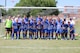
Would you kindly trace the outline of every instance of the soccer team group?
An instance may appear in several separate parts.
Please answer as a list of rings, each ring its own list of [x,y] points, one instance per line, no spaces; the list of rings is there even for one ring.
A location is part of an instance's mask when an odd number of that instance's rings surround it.
[[[7,20],[6,18],[5,26],[6,30],[6,37],[9,36],[7,34],[9,34],[12,40],[15,39],[21,39],[19,38],[28,39],[54,39],[58,40],[59,39],[64,40],[68,40],[69,39],[74,40],[75,38],[75,33],[74,35],[75,31],[74,24],[71,23],[72,19],[71,17],[69,21],[68,21],[65,19],[63,19],[63,20],[58,17],[59,16],[54,17],[50,16],[42,16],[42,18],[39,14],[36,18],[34,18],[31,16],[28,18],[25,14],[22,19],[19,14],[18,16],[17,14],[17,17],[13,17],[9,16]],[[57,19],[52,19],[55,18]]]

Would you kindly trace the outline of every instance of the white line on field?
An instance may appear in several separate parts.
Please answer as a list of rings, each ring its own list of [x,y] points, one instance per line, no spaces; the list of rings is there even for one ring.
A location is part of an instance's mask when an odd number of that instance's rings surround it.
[[[0,46],[0,48],[4,48],[11,49],[80,49],[80,47],[27,47],[15,46]]]

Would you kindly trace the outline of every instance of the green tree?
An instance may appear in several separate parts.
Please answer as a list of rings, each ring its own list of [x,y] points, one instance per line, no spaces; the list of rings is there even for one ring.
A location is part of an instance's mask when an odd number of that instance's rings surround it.
[[[55,0],[21,0],[19,1],[20,2],[15,5],[16,7],[23,7],[24,6],[24,7],[56,7],[56,1]],[[46,15],[49,14],[50,15],[50,14],[55,14],[55,15],[58,15],[59,12],[58,12],[58,9],[55,10],[55,9],[52,9],[52,11],[49,12],[47,9],[10,9],[9,12],[7,13],[12,14],[12,15],[21,14],[23,15],[23,14],[28,14],[28,15],[36,15],[36,14],[40,14],[40,13],[46,14]],[[47,12],[45,13],[45,11]],[[57,11],[56,11],[57,10]],[[48,12],[47,11],[48,11]],[[11,13],[12,12],[12,13]],[[46,13],[47,13],[47,14]]]

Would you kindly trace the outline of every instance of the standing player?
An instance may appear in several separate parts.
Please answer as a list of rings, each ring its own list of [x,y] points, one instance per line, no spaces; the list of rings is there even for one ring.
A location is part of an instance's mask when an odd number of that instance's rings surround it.
[[[32,29],[33,25],[34,24],[30,23],[30,21],[29,19],[27,26],[27,28],[29,32],[29,38],[32,39],[33,39],[33,32],[32,34],[33,31],[33,27]]]
[[[18,29],[18,20],[15,20],[15,22],[13,22],[12,27],[12,40],[14,39],[14,35],[16,32],[16,39],[19,39],[19,30],[21,29]]]
[[[48,21],[46,16],[44,16],[43,19],[42,23],[43,27],[43,39],[47,39],[46,38],[48,35]]]
[[[28,29],[27,27],[28,23],[28,19],[29,20],[27,16],[25,14],[24,17],[23,17],[26,28],[25,27],[25,31],[26,29],[25,34],[27,38]]]
[[[12,29],[11,31],[12,27],[12,23],[11,16],[9,16],[7,20],[6,18],[5,26],[6,30],[6,36],[5,34],[6,37],[5,38],[9,37],[10,35],[11,37],[11,33]],[[7,37],[7,35],[8,35],[8,36]]]
[[[52,19],[49,19],[48,22],[48,37],[49,39],[53,39],[53,28]]]
[[[37,37],[40,36],[39,38],[41,39],[42,37],[42,32],[43,26],[41,22],[42,21],[38,21],[37,26]],[[38,36],[38,34],[39,34],[39,35]]]
[[[58,16],[56,23],[57,21],[57,25],[56,36],[56,41],[58,38],[58,34],[60,36],[62,32],[61,25],[62,25],[62,21]]]
[[[35,39],[37,39],[38,38],[37,33],[37,23],[35,19],[33,21],[33,34]]]
[[[41,21],[42,21],[42,18],[39,14],[36,19],[36,22]]]
[[[26,31],[26,25],[24,21],[24,19],[22,19],[22,24],[21,22],[20,30],[22,30],[23,35],[23,39],[26,39],[27,38]]]
[[[74,26],[72,23],[71,25],[69,21],[68,24],[68,25],[70,29],[69,32],[70,30],[70,38],[71,40],[75,40],[75,34],[74,36],[75,31]]]
[[[15,20],[18,20],[18,29],[20,29],[22,20],[20,16],[21,15],[17,15],[17,19],[16,17]],[[20,34],[21,30],[19,30],[19,40],[20,38]]]
[[[62,40],[67,40],[68,39],[67,34],[68,36],[68,23],[67,25],[65,21],[62,22],[62,28],[61,26],[62,30],[62,35],[61,36]]]
[[[53,19],[53,23],[52,21],[53,27],[53,35],[54,37],[52,38],[55,38],[57,27],[56,19]]]

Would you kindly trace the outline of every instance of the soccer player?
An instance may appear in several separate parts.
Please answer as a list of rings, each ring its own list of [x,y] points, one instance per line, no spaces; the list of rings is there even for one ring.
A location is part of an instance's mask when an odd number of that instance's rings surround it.
[[[70,32],[70,38],[71,40],[75,40],[75,34],[74,36],[75,30],[74,25],[72,23],[71,25],[69,21],[68,24],[68,25],[70,29],[69,32],[70,30],[69,34]]]
[[[56,36],[56,41],[58,38],[58,34],[60,36],[62,32],[61,25],[62,25],[62,21],[58,16],[56,23],[57,21],[57,25]]]
[[[37,39],[38,38],[37,33],[37,23],[35,19],[33,21],[33,34],[35,39]]]
[[[43,24],[42,26],[41,21],[38,21],[37,26],[37,36],[41,36],[38,38],[41,39],[42,39],[42,34]],[[38,34],[39,34],[40,35],[38,35]]]
[[[5,37],[6,36],[5,38],[9,37],[10,36],[11,36],[12,27],[12,23],[11,16],[9,16],[8,19],[6,19],[5,25],[6,33]],[[7,37],[7,35],[8,35],[8,36]]]
[[[62,35],[61,36],[62,40],[67,40],[68,39],[67,34],[68,36],[68,23],[67,25],[65,21],[63,21],[62,24],[61,29],[62,27]]]
[[[18,29],[20,29],[21,25],[22,19],[19,14],[18,16],[17,14],[17,18],[14,19],[17,20],[18,20]],[[20,38],[20,34],[21,30],[19,30],[19,40]]]
[[[24,21],[24,19],[22,19],[22,21],[21,25],[20,30],[22,30],[23,35],[23,39],[26,39],[27,38],[26,31],[26,25]]]
[[[30,23],[30,21],[29,19],[27,26],[27,28],[29,32],[29,38],[32,39],[33,39],[33,32],[32,34],[33,31],[33,27],[32,29],[33,25],[34,24]]]
[[[43,27],[43,39],[47,39],[46,38],[48,35],[48,20],[46,16],[44,16],[43,19],[42,23]]]
[[[36,19],[36,22],[41,21],[42,21],[42,18],[39,14]]]
[[[18,20],[16,18],[15,22],[12,23],[12,37],[11,37],[13,41],[14,37],[15,32],[16,34],[16,39],[19,39],[19,31],[20,29],[18,27]]]
[[[23,17],[26,28],[25,27],[26,32],[25,30],[25,36],[27,37],[28,30],[27,26],[29,18],[25,15],[23,16],[25,17]]]
[[[71,25],[75,25],[75,21],[71,18],[70,19],[70,23]]]
[[[32,22],[33,24],[33,18],[32,14],[29,18],[31,24]]]
[[[55,38],[57,27],[56,19],[53,19],[52,23],[53,25],[53,38]]]
[[[49,19],[48,22],[48,37],[49,39],[53,39],[53,28],[52,19]]]

